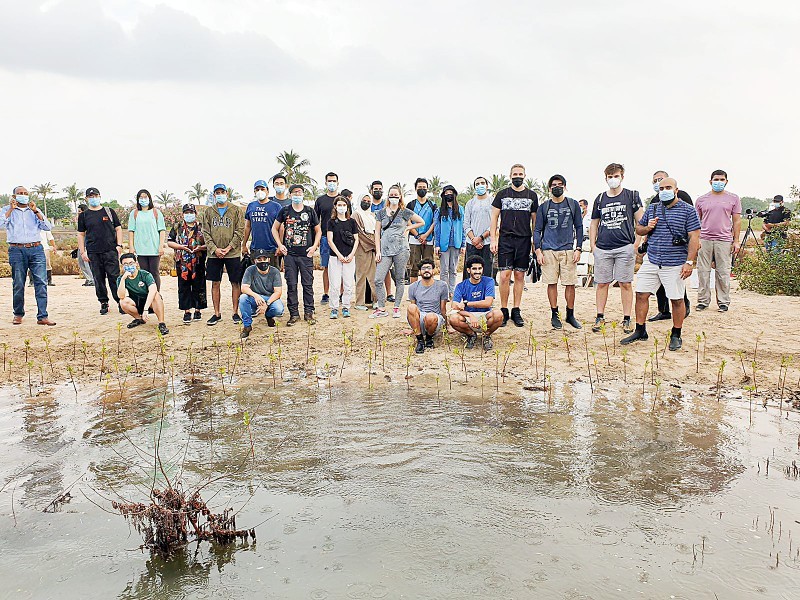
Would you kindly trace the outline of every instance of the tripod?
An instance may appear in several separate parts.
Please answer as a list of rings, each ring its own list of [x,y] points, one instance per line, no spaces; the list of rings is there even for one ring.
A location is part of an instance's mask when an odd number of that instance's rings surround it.
[[[748,239],[751,238],[756,242],[756,248],[763,257],[764,251],[759,240],[752,227],[752,221],[755,215],[751,215],[747,217],[748,219],[748,225],[743,239],[738,253],[732,257],[732,267],[736,261],[743,253],[747,245]]]

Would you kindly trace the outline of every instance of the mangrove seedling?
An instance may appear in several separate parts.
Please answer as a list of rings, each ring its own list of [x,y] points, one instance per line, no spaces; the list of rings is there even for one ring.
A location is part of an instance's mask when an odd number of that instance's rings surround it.
[[[618,326],[618,322],[615,320],[611,322],[612,336],[612,343],[613,353],[616,357],[616,330]]]
[[[600,328],[603,339],[607,361],[608,366],[611,366],[610,360],[610,356],[608,347],[607,342],[607,331],[606,326],[604,321]]]
[[[743,377],[747,379],[747,375],[744,360],[744,350],[740,349],[736,351],[736,355],[740,360],[741,368],[743,373]]]
[[[71,360],[74,362],[76,358],[77,341],[78,337],[78,332],[77,330],[73,330],[72,334],[73,338],[72,347],[72,356]]]
[[[249,412],[245,410],[243,417],[243,421],[248,433],[250,441],[251,450],[251,454],[254,461],[255,461],[254,444],[251,425],[251,416]]]
[[[700,354],[700,347],[702,340],[702,335],[698,333],[696,336],[696,373],[699,374]]]
[[[589,351],[587,330],[586,323],[583,323],[584,341],[587,369],[588,374],[590,383],[590,390],[592,394],[594,390],[589,357]]]
[[[371,348],[368,352],[368,389],[372,391],[371,377],[372,365],[373,355],[373,351]]]
[[[660,401],[661,389],[662,381],[658,377],[655,381],[656,392],[654,398],[652,412],[655,412],[656,404]]]
[[[622,353],[623,373],[624,377],[624,383],[627,384],[627,358],[628,350],[627,348],[622,351]]]
[[[67,365],[67,370],[70,377],[70,380],[72,384],[76,394],[77,394],[77,388],[74,379],[74,369],[72,365]]]
[[[223,391],[223,394],[227,394],[226,393],[224,382],[226,370],[225,367],[220,367],[218,371],[219,371],[220,378]]]
[[[659,368],[658,361],[658,344],[659,344],[657,336],[654,335],[653,339],[654,345],[654,350],[653,354],[654,358],[654,368],[657,369]]]
[[[716,386],[717,390],[717,400],[719,403],[721,392],[721,386],[723,378],[724,369],[726,365],[726,360],[723,359],[720,364],[717,375],[717,382]]]
[[[448,359],[445,355],[444,361],[445,369],[447,373],[448,376],[449,390],[452,391],[452,380],[450,364]]]
[[[50,368],[53,375],[54,373],[54,368],[52,359],[51,354],[49,337],[47,335],[43,335],[43,340],[45,344],[46,352]]]
[[[562,341],[564,342],[568,358],[568,364],[572,365],[571,364],[571,357],[569,341],[568,337],[565,333],[562,337]]]

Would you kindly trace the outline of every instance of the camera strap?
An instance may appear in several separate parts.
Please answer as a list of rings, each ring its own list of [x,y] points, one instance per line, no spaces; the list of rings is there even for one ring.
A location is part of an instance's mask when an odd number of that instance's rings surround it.
[[[673,238],[676,237],[674,232],[671,227],[667,218],[666,211],[666,209],[663,202],[660,202],[661,205],[663,217],[668,229],[669,229],[670,233],[673,237]]]

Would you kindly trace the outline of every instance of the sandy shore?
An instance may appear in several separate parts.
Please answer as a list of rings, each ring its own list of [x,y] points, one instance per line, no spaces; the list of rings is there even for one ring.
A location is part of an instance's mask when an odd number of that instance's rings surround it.
[[[223,368],[226,384],[231,379],[272,381],[272,372],[291,378],[337,369],[332,384],[363,385],[406,385],[406,371],[412,386],[430,386],[434,395],[437,375],[443,391],[453,380],[454,391],[475,393],[481,384],[481,370],[487,395],[495,389],[497,372],[506,374],[501,391],[512,394],[521,387],[540,389],[546,374],[553,381],[588,381],[587,360],[592,369],[592,385],[599,386],[642,385],[644,364],[648,360],[647,386],[660,379],[665,390],[669,384],[715,390],[720,363],[724,360],[723,387],[741,387],[752,382],[754,350],[758,342],[756,376],[760,394],[770,398],[779,393],[778,382],[782,357],[800,353],[800,298],[768,297],[741,290],[733,282],[731,311],[693,312],[684,325],[684,348],[679,352],[662,352],[670,322],[649,323],[650,342],[620,347],[621,327],[608,327],[607,336],[565,328],[562,333],[551,330],[544,286],[531,284],[523,299],[524,329],[510,325],[495,332],[495,351],[484,355],[479,348],[458,354],[459,337],[454,334],[420,357],[410,352],[410,330],[404,319],[369,320],[365,312],[354,311],[351,319],[329,320],[327,307],[318,307],[318,325],[285,328],[286,316],[280,319],[277,333],[266,326],[263,318],[256,319],[251,337],[240,345],[238,325],[233,324],[229,286],[223,281],[223,322],[211,328],[204,323],[213,311],[205,310],[203,320],[184,327],[177,305],[176,278],[162,277],[169,332],[162,347],[156,334],[155,319],[133,331],[125,329],[130,317],[118,314],[113,305],[108,315],[101,316],[93,288],[81,287],[82,279],[61,275],[49,289],[49,317],[58,323],[54,328],[36,325],[33,288],[26,288],[27,317],[21,326],[12,326],[11,279],[0,279],[1,332],[4,357],[2,381],[28,386],[28,365],[34,392],[37,385],[70,381],[69,365],[77,386],[106,379],[117,385],[117,379],[156,374],[161,381],[172,373],[219,383]],[[575,314],[588,325],[594,318],[594,288],[578,288]],[[797,394],[800,356],[796,356],[786,376],[786,395]],[[618,290],[612,289],[606,314],[608,320],[622,319]],[[321,295],[321,273],[316,271],[315,286],[317,301]],[[315,385],[317,380],[311,375],[304,384]],[[368,375],[371,351],[372,375]]]

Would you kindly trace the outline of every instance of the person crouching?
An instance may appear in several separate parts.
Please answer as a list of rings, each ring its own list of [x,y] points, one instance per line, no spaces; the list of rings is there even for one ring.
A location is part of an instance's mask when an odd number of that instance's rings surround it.
[[[136,259],[136,255],[132,253],[121,254],[120,260],[123,270],[117,281],[117,294],[120,300],[120,308],[134,319],[126,327],[131,329],[147,322],[149,309],[152,308],[158,320],[158,330],[162,336],[170,333],[165,323],[165,308],[163,300],[159,292],[153,275],[147,271],[140,269]]]

